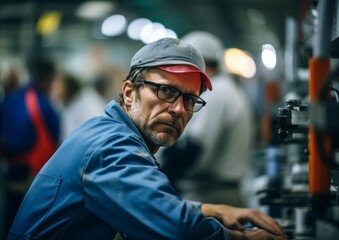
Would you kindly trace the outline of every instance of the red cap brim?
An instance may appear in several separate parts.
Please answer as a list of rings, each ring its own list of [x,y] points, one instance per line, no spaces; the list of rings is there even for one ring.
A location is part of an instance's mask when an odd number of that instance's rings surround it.
[[[211,91],[212,89],[212,85],[210,80],[207,75],[198,68],[190,65],[161,65],[163,66],[158,66],[158,68],[164,71],[172,73],[200,73],[204,81],[207,88]]]

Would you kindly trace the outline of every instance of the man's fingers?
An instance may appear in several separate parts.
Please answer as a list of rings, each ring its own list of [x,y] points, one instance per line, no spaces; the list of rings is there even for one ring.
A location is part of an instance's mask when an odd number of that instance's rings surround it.
[[[258,212],[255,214],[251,215],[251,222],[255,224],[258,227],[266,230],[276,235],[284,235],[284,233],[278,222],[272,218],[259,212]]]
[[[287,240],[288,238],[284,236],[278,236],[270,233],[264,230],[260,229],[254,229],[252,230],[248,230],[244,231],[245,236],[249,239],[254,240]]]
[[[236,222],[232,224],[231,225],[229,228],[234,230],[243,231],[244,229],[243,225],[242,225],[238,222]]]

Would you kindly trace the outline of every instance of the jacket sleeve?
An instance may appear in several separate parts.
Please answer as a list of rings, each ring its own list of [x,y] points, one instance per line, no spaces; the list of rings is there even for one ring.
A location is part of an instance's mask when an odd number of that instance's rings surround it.
[[[143,141],[134,135],[125,134],[121,134],[110,138],[104,142],[92,153],[86,166],[83,175],[85,202],[86,207],[118,231],[126,235],[131,239],[143,239],[147,240],[158,239],[183,239],[187,240],[208,239],[227,239],[227,232],[223,228],[215,219],[209,218],[205,218],[201,213],[199,203],[182,200],[177,194],[170,184],[167,178],[158,168],[153,157],[148,151]]]

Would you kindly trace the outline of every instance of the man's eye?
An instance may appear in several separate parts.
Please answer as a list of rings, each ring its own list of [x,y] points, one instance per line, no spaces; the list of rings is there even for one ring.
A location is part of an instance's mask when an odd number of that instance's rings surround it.
[[[173,91],[170,87],[162,86],[159,88],[160,93],[165,94],[172,94]]]
[[[196,97],[190,95],[186,95],[184,98],[184,101],[188,103],[195,104],[197,100]]]

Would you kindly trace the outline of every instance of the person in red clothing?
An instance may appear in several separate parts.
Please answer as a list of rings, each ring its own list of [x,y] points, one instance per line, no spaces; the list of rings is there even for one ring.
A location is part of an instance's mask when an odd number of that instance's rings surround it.
[[[7,95],[1,104],[0,115],[1,151],[3,159],[5,159],[6,170],[4,174],[6,183],[5,212],[5,218],[6,222],[4,228],[6,235],[27,189],[30,183],[33,178],[44,164],[56,150],[59,142],[60,123],[59,116],[52,103],[49,96],[52,84],[57,72],[54,63],[48,58],[39,56],[39,57],[30,58],[27,63],[27,67],[29,78],[27,85]]]

